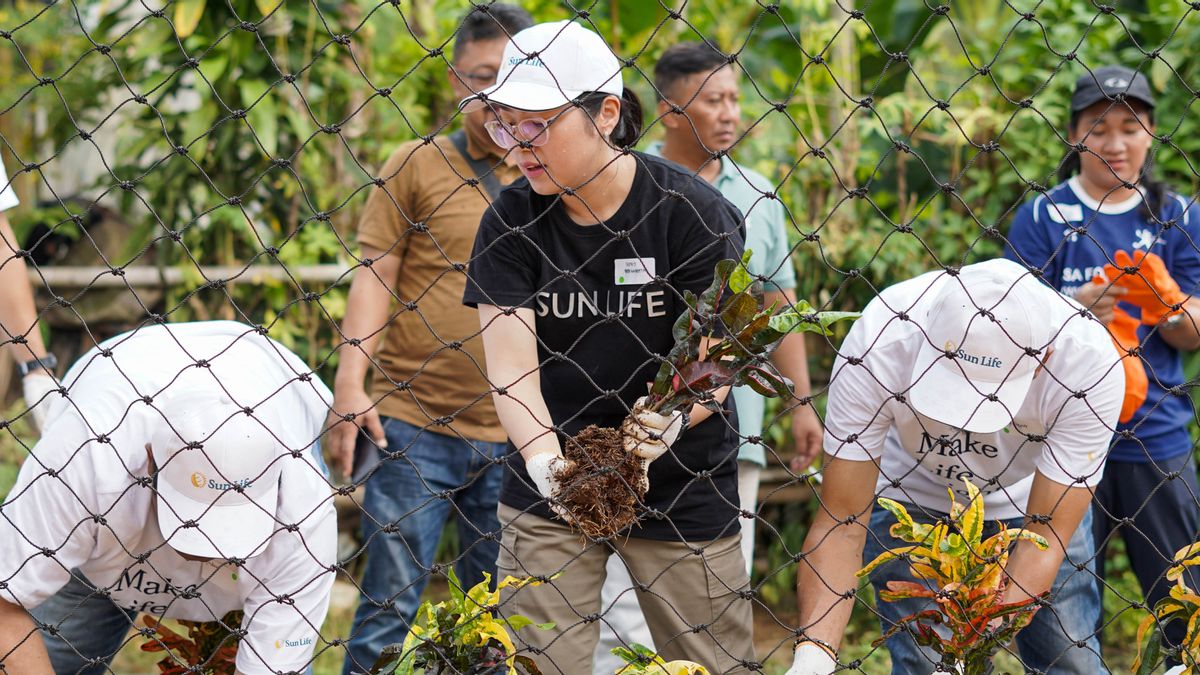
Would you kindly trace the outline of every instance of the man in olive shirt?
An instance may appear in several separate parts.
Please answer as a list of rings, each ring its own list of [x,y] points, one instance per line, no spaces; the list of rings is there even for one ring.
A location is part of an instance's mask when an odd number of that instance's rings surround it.
[[[384,646],[403,641],[414,617],[446,520],[456,516],[461,548],[455,568],[465,587],[481,581],[483,572],[494,572],[498,552],[499,530],[496,513],[502,470],[492,462],[505,454],[505,435],[497,420],[487,380],[477,313],[461,305],[467,264],[481,217],[498,187],[517,177],[484,129],[485,111],[463,114],[461,132],[408,143],[397,149],[380,172],[385,184],[371,193],[357,232],[364,263],[355,273],[341,330],[344,338],[334,390],[334,412],[341,417],[330,431],[329,446],[334,465],[351,476],[360,425],[381,449],[381,462],[367,474],[361,522],[367,560],[360,602],[352,627],[344,673],[368,671]],[[448,75],[456,100],[493,84],[508,37],[533,24],[527,12],[511,5],[495,4],[474,7],[460,26]],[[370,391],[363,383],[370,370]]]

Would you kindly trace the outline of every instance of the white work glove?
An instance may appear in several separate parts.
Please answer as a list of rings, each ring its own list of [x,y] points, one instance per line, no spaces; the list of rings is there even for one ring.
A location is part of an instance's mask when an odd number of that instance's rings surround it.
[[[639,409],[648,399],[644,397],[636,401],[632,412],[625,418],[620,427],[626,451],[634,453],[645,460],[652,461],[664,454],[676,440],[687,424],[687,418],[684,412],[678,411],[666,415]]]
[[[46,415],[54,399],[52,392],[58,389],[59,385],[53,377],[41,372],[31,372],[22,379],[22,386],[25,403],[31,410],[31,420],[35,428],[39,433],[43,431]]]
[[[838,669],[838,665],[836,659],[820,646],[811,642],[803,642],[796,647],[792,666],[784,675],[830,675]]]
[[[568,460],[554,452],[541,452],[526,461],[526,470],[535,484],[539,492],[546,500],[553,512],[567,522],[571,522],[567,510],[559,504],[553,495],[558,492],[561,486],[555,478],[554,474],[568,467]]]
[[[687,415],[680,410],[667,415],[639,409],[645,405],[647,398],[643,397],[636,401],[632,412],[623,421],[620,428],[625,450],[641,458],[642,475],[640,485],[636,486],[643,495],[649,488],[648,470],[650,463],[664,454],[688,425]]]

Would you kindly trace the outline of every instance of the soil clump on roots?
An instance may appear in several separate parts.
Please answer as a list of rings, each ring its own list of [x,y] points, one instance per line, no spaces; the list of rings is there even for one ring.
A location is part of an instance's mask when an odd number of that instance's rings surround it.
[[[561,488],[554,496],[570,515],[573,526],[590,539],[604,538],[614,536],[637,522],[645,492],[642,476],[641,458],[624,449],[621,432],[616,429],[590,425],[567,441],[564,452],[568,467],[554,474]]]

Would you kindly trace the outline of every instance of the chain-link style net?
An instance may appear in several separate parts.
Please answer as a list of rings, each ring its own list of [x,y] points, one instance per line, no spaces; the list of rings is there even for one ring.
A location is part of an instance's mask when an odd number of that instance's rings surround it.
[[[1200,527],[1192,388],[1200,336],[1192,297],[1200,280],[1195,166],[1200,4],[1168,0],[933,3],[852,0],[557,3],[181,0],[169,3],[9,1],[0,6],[0,135],[5,163],[0,308],[7,392],[0,465],[0,673],[116,673],[613,673],[631,658],[640,672],[695,672],[663,661],[693,661],[713,673],[1152,672],[1195,661],[1200,600],[1188,568]],[[805,338],[819,311],[862,313]]]

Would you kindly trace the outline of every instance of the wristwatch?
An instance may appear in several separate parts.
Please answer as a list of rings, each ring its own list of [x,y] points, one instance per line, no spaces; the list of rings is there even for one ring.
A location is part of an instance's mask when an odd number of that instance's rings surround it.
[[[58,364],[57,359],[54,354],[48,353],[45,357],[32,359],[28,361],[19,363],[17,367],[19,374],[23,378],[30,373],[36,371],[41,371],[43,368],[52,373]]]
[[[1163,329],[1173,329],[1183,322],[1184,318],[1187,316],[1186,312],[1181,311],[1166,318],[1161,325]]]

